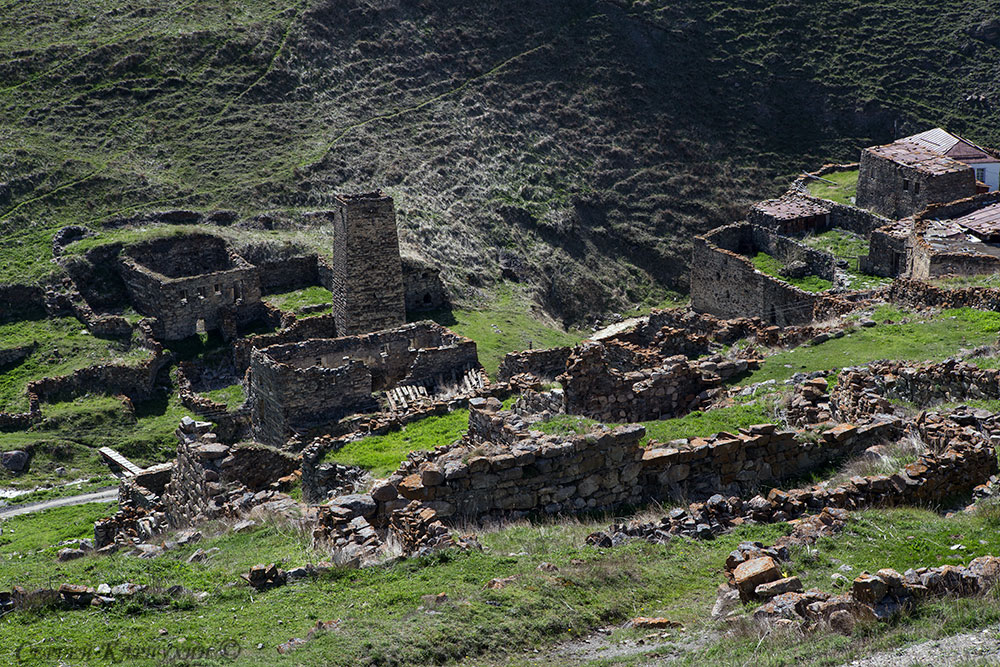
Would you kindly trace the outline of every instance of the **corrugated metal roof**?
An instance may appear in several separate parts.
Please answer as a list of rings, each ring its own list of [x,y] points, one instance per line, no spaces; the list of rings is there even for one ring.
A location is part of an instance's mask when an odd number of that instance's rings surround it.
[[[946,155],[961,139],[941,128],[935,128],[930,130],[901,139],[903,141],[910,141],[924,146],[929,149]]]
[[[969,163],[994,162],[1000,161],[995,153],[974,143],[940,128],[936,128],[899,140],[912,142],[956,160]]]

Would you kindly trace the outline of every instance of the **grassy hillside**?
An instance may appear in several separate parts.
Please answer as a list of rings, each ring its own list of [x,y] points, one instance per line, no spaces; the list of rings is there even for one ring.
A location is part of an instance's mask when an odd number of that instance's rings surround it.
[[[684,287],[689,234],[737,218],[749,200],[776,193],[792,173],[826,159],[853,159],[859,146],[941,124],[983,143],[997,143],[996,83],[1000,57],[1000,26],[984,0],[947,3],[858,0],[821,0],[811,4],[707,1],[687,3],[574,0],[485,3],[352,0],[210,0],[194,3],[37,0],[3,3],[0,15],[0,158],[0,282],[43,280],[51,270],[49,243],[53,231],[70,222],[93,226],[150,209],[233,209],[242,214],[322,208],[334,192],[384,188],[397,198],[405,247],[443,263],[449,280],[464,298],[500,279],[500,270],[530,286],[536,299],[556,315],[574,322],[632,303],[660,298],[664,286]]]

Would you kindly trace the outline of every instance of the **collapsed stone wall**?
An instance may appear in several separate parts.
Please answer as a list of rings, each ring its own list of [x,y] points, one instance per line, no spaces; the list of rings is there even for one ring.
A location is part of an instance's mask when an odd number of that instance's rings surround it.
[[[904,224],[892,223],[883,226],[871,233],[869,240],[869,255],[860,258],[859,267],[863,272],[884,277],[896,277],[908,268],[909,260],[909,249],[911,245],[909,229],[912,223],[903,221]]]
[[[234,344],[234,359],[236,367],[238,373],[242,374],[250,367],[251,350],[268,348],[272,346],[305,341],[311,339],[328,339],[337,337],[336,323],[333,314],[329,314],[294,320],[283,329],[274,333],[253,335],[237,340]]]
[[[897,279],[891,285],[886,294],[887,298],[896,305],[919,308],[961,308],[965,307],[987,311],[1000,311],[1000,289],[980,287],[960,288],[941,288],[919,281],[903,279]]]
[[[807,292],[757,270],[747,256],[759,251],[767,252],[781,261],[803,261],[811,273],[831,280],[835,275],[835,260],[831,255],[814,250],[787,238],[779,237],[768,230],[745,223],[738,223],[718,228],[705,235],[694,237],[691,270],[691,306],[695,311],[708,312],[721,317],[759,317],[772,323],[782,325],[807,323],[813,320],[813,311],[825,295]]]
[[[3,349],[0,349],[0,369],[19,363],[28,357],[35,350],[37,345],[35,343]]]
[[[254,438],[268,444],[283,446],[290,436],[331,423],[349,414],[377,410],[378,405],[371,393],[402,385],[424,387],[431,395],[447,382],[455,383],[469,370],[480,369],[475,343],[432,322],[408,324],[395,329],[333,339],[317,339],[253,350],[248,378],[248,403],[251,409]]]
[[[514,446],[489,447],[485,444],[469,447],[461,444],[439,448],[430,454],[414,455],[400,466],[396,474],[374,490],[372,496],[378,504],[377,516],[385,518],[394,510],[403,508],[412,500],[418,500],[432,508],[442,517],[477,517],[543,511],[549,514],[607,509],[641,501],[641,447],[639,443],[646,430],[638,424],[609,430],[605,428],[584,436],[545,436],[536,440],[521,440]]]
[[[574,349],[571,345],[547,349],[518,351],[506,354],[500,364],[497,376],[501,382],[506,382],[516,375],[530,375],[541,381],[552,381],[560,374],[565,371],[567,362]]]
[[[859,425],[841,424],[825,432],[817,439],[798,439],[796,432],[780,430],[775,424],[757,425],[733,434],[720,433],[708,438],[696,438],[679,446],[658,446],[647,449],[643,456],[643,475],[646,495],[651,498],[701,500],[718,493],[737,496],[752,495],[763,485],[800,477],[835,461],[855,455],[872,445],[898,438],[902,433],[902,424],[898,419]]]
[[[967,400],[1000,398],[1000,369],[982,369],[975,365],[952,359],[937,364],[914,364],[909,362],[883,361],[873,362],[865,367],[846,369],[840,374],[837,384],[831,392],[831,407],[836,418],[849,420],[863,418],[873,414],[892,412],[892,400],[909,402],[923,406]]]
[[[657,419],[663,416],[671,417],[686,413],[700,406],[714,395],[720,385],[719,376],[702,374],[697,364],[680,355],[664,359],[655,367],[632,371],[623,371],[608,356],[616,350],[621,350],[621,346],[596,343],[582,344],[569,360],[566,372],[558,377],[566,394],[566,411],[571,414],[583,415],[599,420],[636,422]]]

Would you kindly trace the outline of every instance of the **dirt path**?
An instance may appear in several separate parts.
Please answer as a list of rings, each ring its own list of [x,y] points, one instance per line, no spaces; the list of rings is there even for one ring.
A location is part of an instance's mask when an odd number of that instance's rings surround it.
[[[844,667],[899,667],[915,665],[931,665],[938,667],[953,665],[994,665],[1000,663],[1000,626],[994,625],[981,630],[929,641],[890,651],[879,653],[847,663]]]
[[[8,519],[12,517],[45,510],[53,508],[100,502],[109,502],[117,500],[118,494],[118,487],[109,487],[90,493],[37,502],[12,505],[0,508],[0,520]]]

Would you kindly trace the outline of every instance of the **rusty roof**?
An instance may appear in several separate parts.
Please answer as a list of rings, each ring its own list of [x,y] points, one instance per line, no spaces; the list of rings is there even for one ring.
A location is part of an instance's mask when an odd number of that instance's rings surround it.
[[[970,169],[968,165],[949,158],[918,143],[905,140],[900,140],[893,143],[879,146],[869,147],[866,151],[877,156],[931,175],[940,175]]]
[[[752,207],[779,220],[788,220],[830,214],[830,207],[808,198],[799,196],[785,196],[780,198],[765,200],[757,203]]]
[[[996,203],[985,207],[968,214],[955,219],[952,222],[971,232],[977,236],[983,238],[990,238],[1000,236],[1000,203]]]

